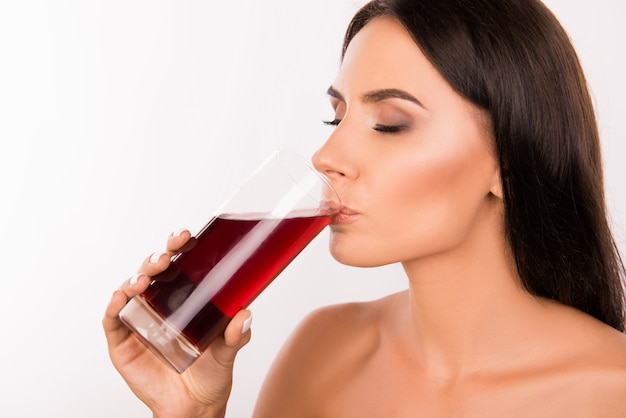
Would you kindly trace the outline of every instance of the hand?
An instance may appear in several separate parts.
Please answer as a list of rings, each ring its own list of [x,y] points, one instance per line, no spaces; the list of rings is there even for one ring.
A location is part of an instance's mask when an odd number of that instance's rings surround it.
[[[179,234],[172,234],[167,241],[167,253],[153,255],[146,259],[139,270],[137,275],[123,283],[120,289],[114,292],[105,313],[103,325],[108,345],[109,355],[115,367],[138,398],[151,409],[155,417],[161,418],[178,417],[213,417],[224,416],[226,404],[231,391],[233,365],[237,352],[250,341],[251,333],[249,329],[250,312],[245,310],[238,312],[231,321],[222,336],[215,339],[204,353],[183,373],[179,374],[150,351],[130,331],[119,319],[118,314],[129,300],[146,289],[151,281],[150,277],[168,268],[170,257],[180,250],[190,237],[189,231],[184,231]]]

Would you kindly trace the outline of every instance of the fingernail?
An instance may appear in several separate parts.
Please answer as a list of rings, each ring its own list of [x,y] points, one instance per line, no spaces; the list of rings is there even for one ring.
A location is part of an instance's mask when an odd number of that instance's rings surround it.
[[[172,237],[179,237],[182,233],[183,232],[187,229],[184,228],[182,228],[176,231],[172,232]]]
[[[252,313],[250,313],[250,315],[244,322],[242,327],[241,332],[242,335],[247,333],[250,330],[252,321]]]
[[[158,263],[160,258],[164,253],[162,252],[154,252],[150,257],[149,262],[152,264],[156,264]]]
[[[140,275],[140,273],[135,273],[129,280],[129,285],[131,286],[135,285],[138,281],[138,279]]]

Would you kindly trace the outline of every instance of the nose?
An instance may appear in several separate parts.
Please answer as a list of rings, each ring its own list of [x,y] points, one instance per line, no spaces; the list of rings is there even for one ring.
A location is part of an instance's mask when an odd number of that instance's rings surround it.
[[[339,126],[328,139],[314,154],[312,158],[312,163],[317,170],[328,177],[333,182],[345,180],[347,178],[355,178],[357,172],[354,166],[350,161],[350,155],[347,141],[341,139]]]

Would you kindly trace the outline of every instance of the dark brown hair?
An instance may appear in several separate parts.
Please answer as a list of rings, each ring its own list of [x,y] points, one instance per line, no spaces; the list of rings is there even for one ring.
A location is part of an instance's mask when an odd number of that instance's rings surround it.
[[[492,119],[504,193],[506,232],[523,285],[531,294],[556,300],[579,309],[621,331],[625,329],[624,267],[607,222],[598,129],[585,78],[576,53],[566,33],[554,15],[538,0],[374,0],[364,6],[355,16],[349,26],[344,40],[343,55],[353,37],[371,20],[380,16],[394,17],[404,25],[428,59],[457,92],[487,112]]]

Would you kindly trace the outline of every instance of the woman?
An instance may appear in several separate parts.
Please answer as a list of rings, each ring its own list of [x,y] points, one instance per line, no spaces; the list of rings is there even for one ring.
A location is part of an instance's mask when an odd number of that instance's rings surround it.
[[[624,269],[606,221],[597,127],[582,71],[568,38],[553,15],[538,0],[375,0],[358,11],[347,31],[340,70],[328,93],[335,113],[333,134],[313,158],[315,166],[329,177],[347,207],[331,224],[331,253],[339,262],[360,267],[401,262],[409,280],[408,290],[372,302],[326,307],[310,315],[298,328],[277,357],[259,396],[255,417],[472,416],[626,416],[626,337],[624,333]],[[224,416],[236,352],[249,341],[249,312],[238,312],[221,338],[185,374],[177,375],[148,352],[120,323],[116,315],[128,299],[146,288],[150,276],[167,268],[168,256],[160,255],[147,260],[136,277],[114,294],[103,321],[113,363],[140,399],[159,417]],[[190,236],[187,231],[169,238],[168,255],[174,254]]]

